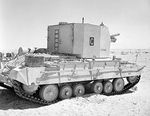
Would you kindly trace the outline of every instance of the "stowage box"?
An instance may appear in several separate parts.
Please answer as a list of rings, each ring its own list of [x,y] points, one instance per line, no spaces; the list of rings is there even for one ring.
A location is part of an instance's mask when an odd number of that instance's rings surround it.
[[[47,47],[49,52],[51,53],[53,52],[58,53],[71,54],[75,55],[79,57],[86,58],[91,58],[96,57],[98,58],[103,57],[107,57],[109,56],[110,46],[111,38],[110,40],[110,35],[108,29],[105,25],[95,25],[83,23],[63,23],[61,24],[48,26],[48,30]]]

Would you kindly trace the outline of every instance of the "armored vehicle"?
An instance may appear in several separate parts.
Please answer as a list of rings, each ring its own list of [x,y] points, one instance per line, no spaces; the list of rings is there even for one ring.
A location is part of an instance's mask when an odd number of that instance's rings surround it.
[[[72,97],[76,97],[83,96],[87,94],[103,94],[108,95],[121,94],[125,92],[134,86],[139,82],[141,76],[141,72],[144,67],[138,65],[127,61],[122,61],[121,59],[109,56],[111,42],[115,42],[116,40],[115,36],[117,36],[120,34],[110,35],[107,27],[103,23],[99,25],[96,25],[84,23],[64,23],[62,22],[57,25],[52,25],[48,26],[47,49],[48,54],[33,53],[29,53],[19,56],[12,60],[6,63],[3,69],[1,69],[0,76],[0,85],[4,87],[12,90],[19,96],[28,100],[42,104],[50,104],[63,99],[68,99]]]

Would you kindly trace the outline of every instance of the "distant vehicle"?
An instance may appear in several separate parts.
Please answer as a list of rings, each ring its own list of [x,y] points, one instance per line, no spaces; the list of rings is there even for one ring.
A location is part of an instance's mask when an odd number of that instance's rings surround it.
[[[8,58],[12,57],[12,54],[11,53],[6,53],[6,57],[10,57]]]
[[[32,53],[43,53],[47,54],[48,52],[46,48],[37,48],[39,49],[34,49],[36,50]]]

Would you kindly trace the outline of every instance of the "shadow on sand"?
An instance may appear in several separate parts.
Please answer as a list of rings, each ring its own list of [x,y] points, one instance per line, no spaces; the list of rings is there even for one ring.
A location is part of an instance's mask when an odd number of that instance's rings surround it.
[[[0,110],[16,109],[23,109],[36,108],[41,107],[44,105],[37,104],[23,99],[17,96],[13,91],[5,89],[0,89]]]
[[[45,106],[43,105],[39,105],[41,104],[34,103],[30,101],[28,101],[17,96],[13,91],[5,89],[0,89],[0,110],[17,109],[15,110],[20,109],[20,110],[23,109],[21,110],[32,108],[37,108]],[[124,93],[122,94],[116,94],[118,95],[129,94],[135,92],[133,91],[129,90]],[[92,95],[94,95],[89,93],[85,95],[84,98],[92,96]],[[116,96],[114,95],[109,95],[112,96]]]

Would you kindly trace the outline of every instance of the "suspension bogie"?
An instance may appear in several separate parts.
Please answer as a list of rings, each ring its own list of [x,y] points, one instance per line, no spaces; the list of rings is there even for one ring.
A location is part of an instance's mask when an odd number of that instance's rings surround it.
[[[54,84],[52,84],[41,85],[36,89],[35,88],[38,86],[34,85],[28,87],[29,88],[34,88],[31,90],[27,89],[27,87],[27,85],[25,85],[19,84],[22,85],[22,94],[27,97],[28,95],[29,99],[37,99],[37,102],[42,101],[43,104],[49,104],[59,100],[68,99],[74,97],[83,97],[88,94],[98,94],[111,95],[118,94],[122,93],[127,90],[133,86],[139,81],[140,77],[141,76],[136,76],[137,81],[133,83],[128,82],[128,78],[130,77],[126,77],[122,78],[123,77],[118,78],[104,79],[89,81],[85,81],[73,83]],[[20,88],[19,86],[16,88]],[[35,90],[34,92],[33,90],[35,89]],[[89,91],[90,89],[90,93]]]

